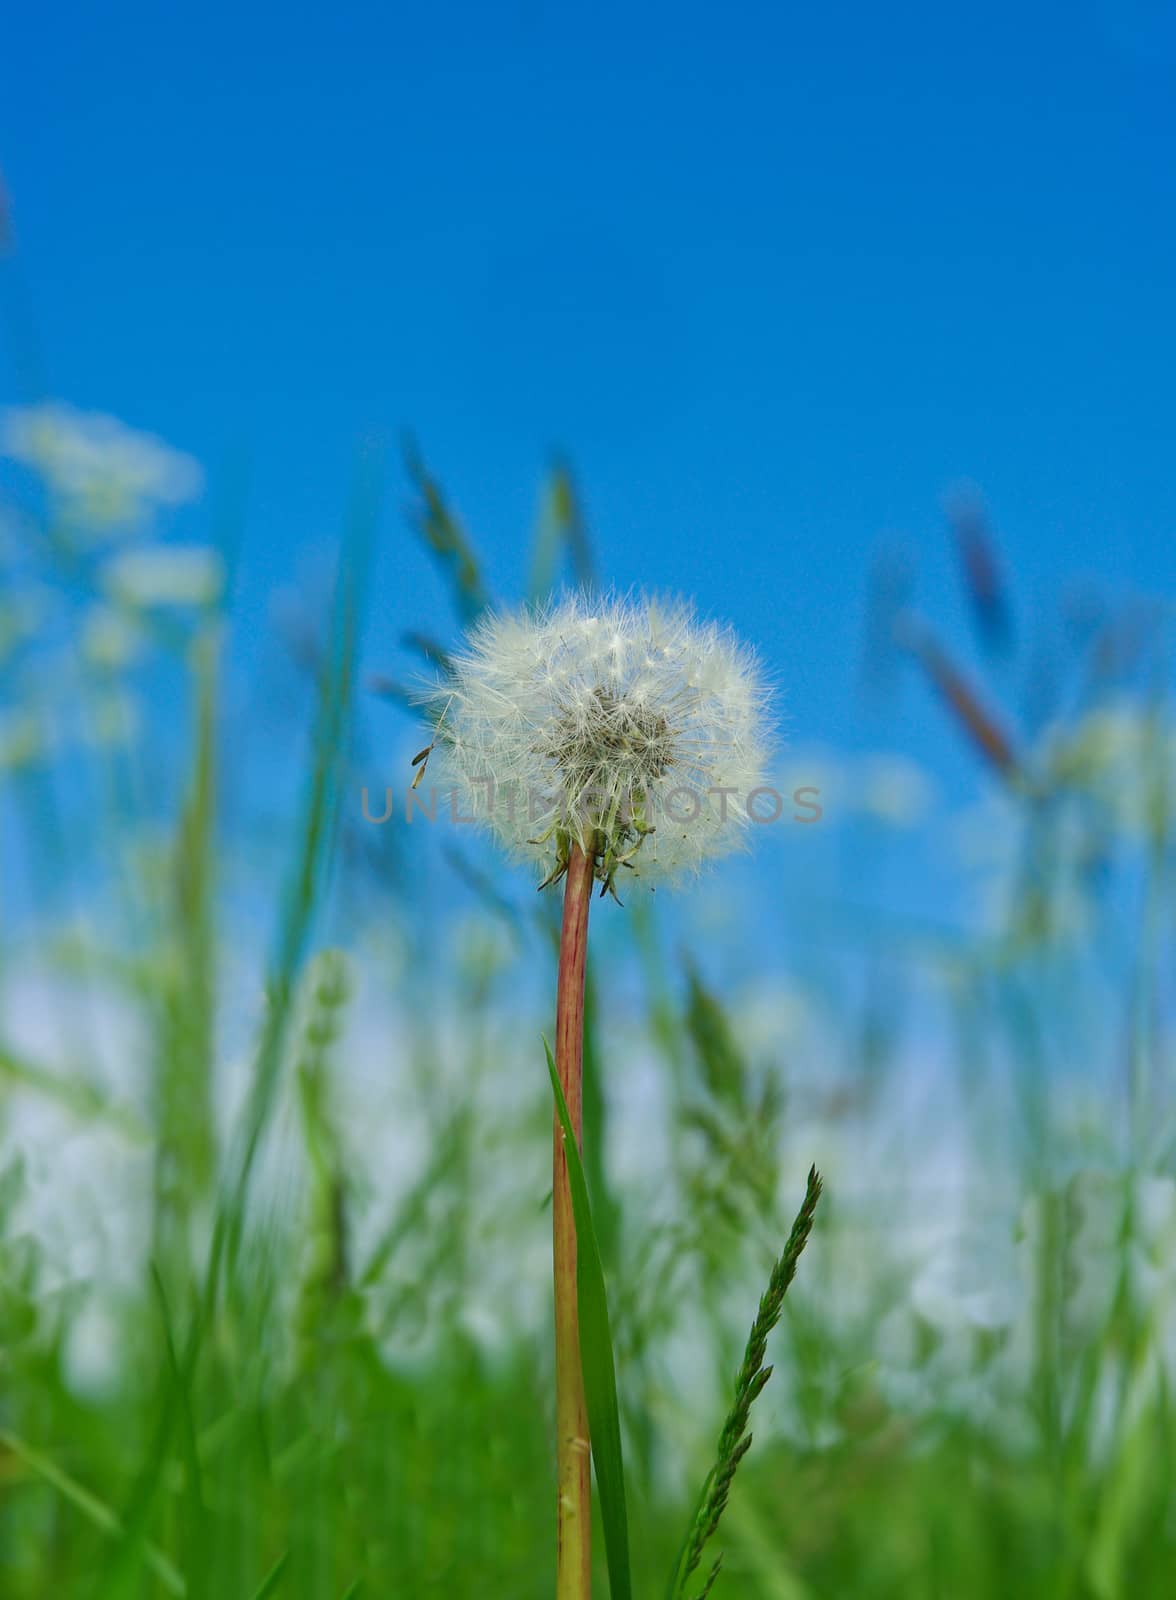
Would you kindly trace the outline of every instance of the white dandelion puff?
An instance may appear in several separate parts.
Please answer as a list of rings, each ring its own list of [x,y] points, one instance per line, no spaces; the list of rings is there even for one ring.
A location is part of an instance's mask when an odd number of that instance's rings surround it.
[[[545,608],[488,615],[473,627],[464,648],[450,658],[448,678],[429,698],[447,781],[465,805],[513,854],[538,865],[549,882],[562,874],[573,844],[595,859],[597,879],[613,890],[619,869],[651,886],[695,872],[707,861],[742,845],[761,788],[771,741],[766,687],[753,653],[721,626],[700,621],[689,604],[574,594]]]

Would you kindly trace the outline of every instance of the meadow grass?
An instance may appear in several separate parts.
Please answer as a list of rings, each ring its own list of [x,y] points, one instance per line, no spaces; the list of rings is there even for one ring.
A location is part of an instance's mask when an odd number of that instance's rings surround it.
[[[62,910],[62,879],[89,915],[81,936],[61,938],[63,917],[12,911],[5,924],[0,1076],[6,1123],[0,1186],[0,1593],[6,1599],[147,1597],[550,1596],[554,1579],[553,1371],[544,1276],[550,1088],[520,966],[554,968],[552,910],[458,862],[481,935],[465,953],[428,954],[433,918],[411,863],[371,860],[355,821],[358,643],[379,472],[361,463],[326,638],[311,656],[300,804],[276,831],[282,860],[265,914],[269,952],[243,990],[260,992],[238,1075],[226,1074],[222,1043],[259,942],[241,935],[224,882],[249,847],[224,814],[223,611],[199,606],[149,648],[187,697],[182,745],[161,728],[89,752],[87,828],[79,832],[58,757],[8,744],[3,803],[34,903]],[[643,905],[627,910],[589,972],[585,1061],[586,1186],[610,1312],[634,1595],[1075,1600],[1167,1596],[1176,1566],[1176,1498],[1171,1391],[1174,1200],[1170,1070],[1172,728],[1152,670],[1088,684],[1064,731],[1016,753],[994,739],[984,696],[918,633],[915,652],[983,758],[996,752],[1003,819],[1023,847],[1004,880],[1000,914],[981,931],[890,930],[885,983],[915,1001],[931,992],[950,1041],[934,1058],[959,1114],[948,1131],[909,1094],[919,1037],[879,1031],[871,1001],[828,1003],[819,1060],[752,1036],[739,1006]],[[71,533],[31,517],[10,595],[39,562],[70,606],[55,666],[89,699],[127,689],[77,649],[78,619],[95,603],[88,573],[60,567]],[[475,550],[415,452],[418,527],[467,620],[489,593]],[[545,496],[535,582],[590,563],[570,476],[560,467]],[[4,658],[9,705],[43,720],[44,636],[31,635]],[[124,1060],[104,1068],[88,1019],[114,1014]],[[163,809],[143,807],[143,772],[154,759],[177,778]],[[369,935],[336,949],[339,902],[367,907]],[[56,1011],[52,1046],[20,1042],[29,1005]],[[378,997],[390,1034],[374,1062],[359,991]],[[1063,1059],[1094,1006],[1101,1044]],[[816,1180],[792,1225],[812,1160],[829,1183],[814,1223]],[[1108,881],[1133,829],[1137,849],[1120,894]],[[928,1235],[952,1268],[941,1287],[926,1272]],[[634,1133],[632,1090],[650,1084]],[[55,1160],[76,1147],[94,1166]]]

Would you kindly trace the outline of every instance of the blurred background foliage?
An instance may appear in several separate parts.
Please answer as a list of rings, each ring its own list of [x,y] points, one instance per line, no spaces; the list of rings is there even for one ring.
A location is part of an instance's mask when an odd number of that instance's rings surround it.
[[[404,824],[414,665],[441,666],[459,628],[502,595],[418,443],[359,452],[332,573],[275,597],[261,680],[242,686],[231,668],[233,571],[247,500],[232,472],[209,490],[189,457],[108,417],[41,402],[5,413],[0,606],[0,1118],[0,1592],[8,1596],[544,1596],[553,1575],[548,1161],[551,1103],[542,1060],[557,907],[457,829]],[[878,720],[913,677],[934,690],[971,798],[960,808],[903,751],[784,750],[778,785],[820,789],[821,825],[766,832],[750,865],[665,905],[645,897],[601,912],[589,987],[587,1168],[613,1305],[638,1593],[660,1596],[712,1451],[757,1295],[816,1160],[828,1184],[815,1234],[768,1354],[775,1368],[727,1514],[719,1593],[783,1600],[838,1596],[1156,1597],[1169,1593],[1176,1552],[1171,1382],[1176,1375],[1172,835],[1175,758],[1168,604],[1075,591],[1059,605],[1053,656],[1019,633],[1018,610],[982,501],[970,492],[947,507],[975,636],[953,640],[923,608],[910,560],[884,548],[867,575],[860,715]],[[376,534],[420,541],[453,605],[450,633],[407,632],[391,667],[363,644],[368,563]],[[576,477],[559,459],[540,485],[530,595],[599,579]],[[892,894],[932,835],[941,853],[928,916],[896,910]],[[202,537],[176,536],[175,517],[188,502]]]

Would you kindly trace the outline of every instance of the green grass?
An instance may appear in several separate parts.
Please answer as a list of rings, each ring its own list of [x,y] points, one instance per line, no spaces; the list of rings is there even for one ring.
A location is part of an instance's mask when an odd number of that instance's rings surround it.
[[[355,846],[362,711],[356,663],[378,474],[361,467],[327,638],[312,658],[299,798],[262,850],[268,957],[234,920],[227,888],[254,850],[224,815],[234,751],[224,730],[222,618],[193,614],[151,668],[179,675],[189,705],[183,759],[156,727],[137,746],[93,755],[93,804],[81,836],[30,802],[29,780],[68,812],[61,771],[6,768],[2,802],[48,907],[65,836],[92,934],[66,941],[52,915],[5,924],[0,1045],[0,1596],[146,1597],[547,1597],[553,1582],[552,1356],[544,1263],[551,1099],[538,1047],[553,960],[550,907],[507,875],[489,885],[459,858],[471,947],[462,946],[411,860],[386,877]],[[800,1045],[753,1036],[737,988],[644,904],[615,913],[590,975],[585,1107],[599,1307],[607,1294],[619,1418],[595,1431],[624,1471],[633,1595],[680,1594],[710,1593],[767,1600],[1134,1600],[1168,1595],[1176,1565],[1176,1448],[1170,1384],[1176,1215],[1170,1097],[1171,802],[1148,762],[1173,728],[1148,673],[1124,688],[1147,736],[1115,774],[1091,748],[1098,695],[1077,706],[1065,745],[1027,751],[1006,805],[1024,854],[986,931],[886,927],[867,952],[864,989],[782,948],[770,977],[806,991],[817,1026]],[[487,577],[436,483],[413,453],[421,532],[467,617],[488,599]],[[544,498],[536,582],[588,562],[570,478],[561,467]],[[56,984],[63,1045],[42,1057],[15,1037],[30,960]],[[927,1037],[891,1023],[887,1005],[937,1019],[935,1092],[912,1110],[907,1087]],[[794,1287],[782,1298],[799,1249],[789,1222],[813,1160],[829,1184]],[[1127,781],[1143,789],[1142,844],[1118,892],[1104,870],[1134,837],[1120,815]],[[118,1014],[128,1055],[112,1074],[83,1023],[90,1005]],[[949,1204],[937,1116],[953,1104],[961,1184]],[[7,689],[33,706],[34,654],[5,662]],[[174,780],[154,812],[137,799],[154,761]],[[927,1254],[948,1253],[955,1276],[936,1298],[925,1275]],[[596,1592],[609,1593],[601,1525]],[[604,1510],[617,1549],[616,1481]]]

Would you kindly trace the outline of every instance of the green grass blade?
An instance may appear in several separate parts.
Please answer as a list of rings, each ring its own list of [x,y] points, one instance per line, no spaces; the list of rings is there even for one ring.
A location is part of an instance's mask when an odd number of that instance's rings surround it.
[[[602,1066],[598,1044],[599,1003],[593,966],[590,955],[586,966],[585,985],[582,1103],[583,1112],[584,1150],[583,1157],[597,1238],[603,1253],[615,1260],[615,1246],[619,1230],[620,1212],[609,1186],[604,1157],[607,1140],[608,1107],[602,1084]]]
[[[207,1592],[207,1568],[210,1552],[209,1521],[204,1492],[191,1389],[192,1372],[199,1349],[199,1337],[195,1327],[189,1343],[186,1359],[182,1361],[178,1353],[164,1281],[158,1267],[152,1264],[152,1276],[160,1309],[167,1364],[177,1404],[184,1459],[184,1486],[183,1515],[185,1554],[184,1567],[192,1600],[200,1600]]]
[[[287,1549],[270,1570],[252,1596],[250,1600],[264,1600],[275,1591],[281,1579],[289,1560],[290,1553]]]
[[[195,709],[195,734],[191,765],[170,858],[168,908],[159,934],[166,957],[157,995],[157,1060],[154,1111],[159,1150],[155,1178],[155,1249],[163,1269],[182,1264],[187,1273],[191,1214],[209,1190],[215,1170],[213,1091],[217,1005],[216,956],[218,642],[212,630],[189,650]]]
[[[207,1317],[215,1303],[225,1256],[233,1261],[239,1244],[247,1194],[256,1157],[273,1112],[291,1020],[294,992],[305,963],[316,913],[325,894],[333,861],[353,700],[355,660],[364,580],[382,496],[382,457],[375,450],[361,457],[339,564],[329,646],[321,671],[313,742],[314,756],[304,802],[267,989],[268,1002],[255,1057],[248,1102],[238,1132],[238,1147],[229,1164],[228,1185],[216,1218],[203,1295]]]
[[[61,1074],[0,1045],[0,1085],[7,1081],[22,1089],[31,1091],[58,1104],[83,1121],[104,1122],[117,1129],[133,1142],[146,1145],[151,1138],[150,1130],[133,1107],[109,1101],[100,1089],[83,1073]]]
[[[51,1459],[8,1430],[0,1430],[0,1442],[31,1471],[51,1486],[95,1527],[113,1539],[120,1540],[124,1537],[124,1525],[116,1512],[62,1469]],[[145,1561],[168,1592],[183,1597],[187,1592],[184,1580],[174,1566],[158,1548],[148,1543],[144,1547]]]
[[[582,1367],[591,1439],[591,1451],[598,1487],[612,1600],[631,1600],[628,1526],[614,1360],[604,1279],[591,1211],[587,1185],[568,1110],[547,1040],[543,1044],[564,1141],[577,1243],[577,1297]]]

